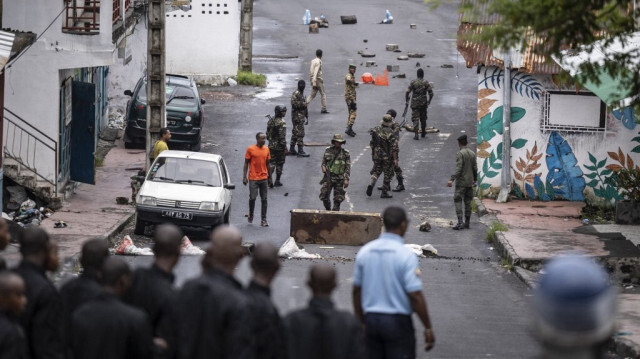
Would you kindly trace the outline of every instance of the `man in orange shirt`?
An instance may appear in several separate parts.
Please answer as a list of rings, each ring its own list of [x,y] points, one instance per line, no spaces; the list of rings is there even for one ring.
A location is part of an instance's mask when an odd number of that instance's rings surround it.
[[[245,156],[245,162],[243,170],[243,185],[249,184],[250,193],[249,206],[249,211],[248,222],[252,223],[256,200],[258,192],[260,193],[261,203],[261,226],[268,227],[266,216],[267,212],[267,191],[269,175],[268,169],[271,158],[269,148],[265,146],[266,136],[263,132],[256,133],[256,144],[248,147]]]

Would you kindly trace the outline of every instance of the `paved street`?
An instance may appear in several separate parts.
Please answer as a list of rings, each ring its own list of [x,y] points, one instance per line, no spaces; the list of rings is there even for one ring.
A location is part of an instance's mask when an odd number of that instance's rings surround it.
[[[346,211],[380,212],[388,205],[403,205],[410,213],[411,227],[406,238],[407,243],[432,244],[441,257],[420,259],[425,289],[436,337],[436,348],[427,355],[420,351],[421,357],[442,358],[529,358],[537,355],[537,345],[530,335],[530,318],[527,307],[530,291],[511,273],[501,266],[501,260],[484,240],[486,228],[474,216],[471,231],[451,231],[449,222],[455,218],[452,189],[445,186],[454,166],[457,137],[466,130],[475,148],[476,98],[475,69],[467,69],[456,51],[457,9],[447,2],[431,13],[421,0],[396,1],[389,9],[394,17],[394,25],[379,25],[389,4],[376,1],[353,1],[329,0],[320,2],[283,0],[278,2],[255,1],[254,72],[268,74],[269,86],[264,92],[244,87],[203,88],[206,116],[202,151],[222,154],[226,160],[235,185],[231,222],[242,230],[246,242],[269,241],[280,246],[289,234],[289,211],[294,208],[320,209],[323,204],[319,201],[320,157],[333,133],[344,133],[347,114],[344,98],[344,79],[349,62],[359,65],[355,76],[359,79],[363,72],[382,73],[387,65],[398,64],[406,79],[390,78],[396,73],[390,73],[389,86],[361,85],[358,89],[358,116],[355,126],[356,138],[346,137],[352,161],[352,176],[347,199],[341,206]],[[308,69],[316,48],[324,49],[323,70],[330,114],[321,116],[319,97],[314,100],[309,110],[310,120],[305,141],[318,145],[308,147],[309,158],[287,157],[282,180],[284,186],[269,191],[269,229],[246,223],[248,190],[241,182],[244,150],[254,142],[255,133],[266,129],[265,115],[273,113],[274,105],[283,104],[290,108],[290,97],[299,78],[308,81]],[[393,194],[393,199],[381,200],[378,192],[369,198],[365,194],[372,163],[367,130],[377,124],[387,109],[393,107],[401,114],[404,106],[404,91],[416,72],[416,61],[425,69],[425,78],[433,83],[435,95],[429,111],[428,125],[440,128],[440,134],[427,134],[427,140],[414,141],[411,134],[402,131],[400,162],[405,174],[407,191]],[[273,297],[282,314],[305,305],[309,297],[305,284],[309,260],[286,260],[274,286]],[[304,245],[308,252],[320,254],[338,268],[340,285],[334,299],[339,307],[351,310],[351,280],[356,247],[320,248],[314,245]],[[300,19],[307,7],[313,16],[327,15],[331,27],[310,35]],[[184,257],[178,267],[178,285],[199,273],[199,257]],[[404,53],[414,51],[426,53],[426,58],[397,61],[397,53],[384,51],[387,43],[396,43]],[[358,25],[340,25],[339,15],[358,14]],[[202,231],[188,233],[196,245],[204,246],[207,234]],[[150,257],[126,257],[135,266],[150,263]],[[426,219],[434,226],[430,233],[419,232],[417,226]],[[238,276],[245,282],[251,274],[245,260]],[[366,48],[377,55],[374,59],[363,59],[357,52]],[[378,67],[363,67],[365,60],[375,60]],[[288,137],[291,129],[290,110],[287,114]],[[414,320],[420,334],[423,326]],[[417,30],[409,29],[411,23],[417,24]],[[448,63],[454,68],[441,68]]]

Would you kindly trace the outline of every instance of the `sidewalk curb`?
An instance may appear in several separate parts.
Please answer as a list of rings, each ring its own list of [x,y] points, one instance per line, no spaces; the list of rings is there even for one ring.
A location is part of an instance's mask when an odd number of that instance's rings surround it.
[[[133,211],[127,215],[117,223],[103,235],[97,237],[95,237],[100,239],[109,241],[111,239],[119,232],[120,232],[132,221],[135,216],[135,210],[131,210]]]
[[[513,266],[519,266],[521,261],[520,257],[516,254],[514,249],[508,242],[505,237],[504,232],[499,231],[495,232],[494,239],[494,246],[501,257],[507,261],[507,263]]]
[[[623,337],[614,337],[609,345],[609,349],[613,351],[617,354],[626,358],[640,358],[640,345],[637,344]]]
[[[476,203],[477,213],[478,217],[482,217],[489,213],[488,212],[485,207],[480,198],[476,197],[474,197],[474,202]]]

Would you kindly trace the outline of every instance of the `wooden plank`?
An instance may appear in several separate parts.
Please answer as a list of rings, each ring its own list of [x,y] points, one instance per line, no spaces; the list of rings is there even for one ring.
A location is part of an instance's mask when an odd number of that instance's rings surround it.
[[[373,213],[315,210],[295,209],[291,211],[290,234],[299,243],[326,244],[351,245],[359,246],[377,238],[382,233],[382,219],[379,213]]]

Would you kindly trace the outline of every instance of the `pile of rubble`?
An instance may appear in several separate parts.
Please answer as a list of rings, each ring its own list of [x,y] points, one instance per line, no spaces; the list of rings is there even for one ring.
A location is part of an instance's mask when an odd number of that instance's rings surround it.
[[[7,189],[9,193],[9,200],[5,207],[8,212],[7,213],[3,212],[2,215],[4,219],[14,222],[21,227],[39,226],[42,220],[51,216],[54,212],[51,208],[44,206],[38,207],[36,202],[28,197],[25,188],[18,186],[8,186]]]

